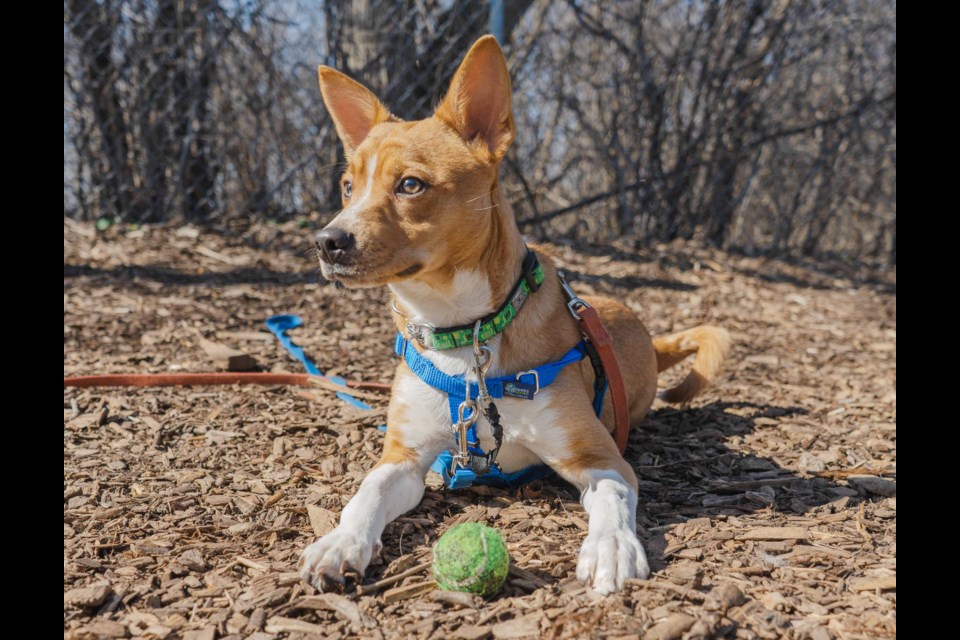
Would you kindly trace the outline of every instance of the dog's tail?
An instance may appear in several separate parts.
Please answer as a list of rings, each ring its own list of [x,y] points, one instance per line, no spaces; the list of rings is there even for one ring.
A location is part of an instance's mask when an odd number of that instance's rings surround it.
[[[658,373],[668,369],[691,355],[696,354],[692,369],[686,378],[677,386],[659,393],[658,397],[670,403],[681,403],[689,401],[710,384],[716,376],[731,347],[731,338],[727,331],[719,327],[708,325],[702,325],[688,330],[653,338],[653,342],[657,357]]]

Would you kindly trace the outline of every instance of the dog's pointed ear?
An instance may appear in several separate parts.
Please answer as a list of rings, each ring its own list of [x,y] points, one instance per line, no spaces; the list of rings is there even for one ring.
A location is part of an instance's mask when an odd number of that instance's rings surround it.
[[[361,144],[375,125],[384,122],[397,120],[382,104],[370,90],[337,70],[321,65],[318,70],[321,93],[325,104],[332,118],[348,159],[352,156],[357,147]]]
[[[467,142],[479,141],[495,162],[503,158],[514,139],[515,132],[511,106],[511,92],[509,74],[503,54],[495,38],[489,35],[481,38],[472,46],[453,77],[448,93],[438,108],[435,115],[455,128]]]

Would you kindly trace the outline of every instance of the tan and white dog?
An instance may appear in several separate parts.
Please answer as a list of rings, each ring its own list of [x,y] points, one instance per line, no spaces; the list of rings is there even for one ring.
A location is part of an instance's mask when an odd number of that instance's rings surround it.
[[[401,332],[408,322],[439,327],[468,324],[500,308],[517,281],[527,249],[498,183],[498,166],[514,139],[510,82],[504,57],[493,36],[477,40],[456,72],[446,97],[431,118],[412,122],[399,121],[365,87],[331,68],[319,67],[320,89],[345,149],[348,166],[341,179],[343,209],[317,236],[323,276],[349,287],[389,286],[394,300],[393,314]],[[614,414],[608,404],[599,420],[592,407],[594,371],[587,360],[570,365],[532,400],[505,398],[497,401],[504,433],[497,464],[507,472],[543,461],[580,490],[590,528],[578,556],[577,577],[601,593],[617,592],[628,578],[646,578],[650,568],[636,533],[637,481],[631,465],[620,455],[611,434]],[[346,572],[363,572],[381,547],[380,537],[387,523],[417,506],[424,492],[424,477],[437,455],[455,446],[446,394],[424,383],[401,361],[397,368],[388,413],[388,427],[382,457],[344,509],[338,527],[303,550],[299,564],[303,579],[321,589],[343,584]],[[661,394],[667,401],[682,402],[694,397],[715,375],[730,345],[726,331],[707,325],[652,340],[639,318],[622,304],[606,298],[586,298],[599,313],[612,337],[627,391],[631,425],[636,425],[647,413],[657,392],[657,373],[696,353],[692,373],[678,386]],[[553,262],[541,248],[536,248],[546,277],[540,289],[530,297],[508,327],[487,342],[492,352],[491,377],[521,372],[558,359],[582,338],[568,309]],[[469,375],[475,361],[472,347],[440,351],[422,349],[422,354],[447,375]],[[481,418],[478,428],[481,447],[489,451],[493,441],[489,424]]]

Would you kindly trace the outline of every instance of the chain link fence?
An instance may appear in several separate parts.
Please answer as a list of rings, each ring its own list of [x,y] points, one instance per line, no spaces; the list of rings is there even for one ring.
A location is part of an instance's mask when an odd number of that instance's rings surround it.
[[[504,186],[524,230],[534,236],[641,243],[693,237],[749,251],[806,254],[838,253],[853,258],[896,260],[896,4],[866,0],[773,1],[481,0],[66,0],[64,34],[64,210],[71,217],[131,222],[204,221],[235,217],[280,218],[335,211],[342,156],[317,88],[316,64],[333,65],[365,83],[401,118],[428,116],[470,43],[495,24],[508,56],[514,87],[518,138],[503,168]]]

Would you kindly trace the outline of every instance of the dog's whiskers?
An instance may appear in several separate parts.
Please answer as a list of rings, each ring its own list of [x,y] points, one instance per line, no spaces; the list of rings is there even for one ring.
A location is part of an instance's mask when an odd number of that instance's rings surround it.
[[[490,194],[482,193],[481,194],[473,198],[465,200],[465,203],[470,203],[480,199]]]
[[[337,162],[321,166],[316,169],[317,173],[325,172],[339,167],[346,168],[348,163],[343,162]]]

